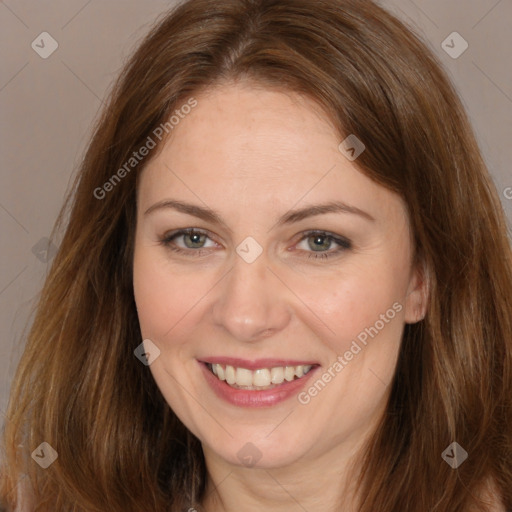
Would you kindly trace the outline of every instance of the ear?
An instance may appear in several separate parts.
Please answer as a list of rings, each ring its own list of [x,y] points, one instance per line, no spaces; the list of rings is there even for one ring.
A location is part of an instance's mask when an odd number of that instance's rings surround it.
[[[427,306],[430,292],[429,288],[428,271],[426,264],[424,260],[420,260],[413,266],[410,278],[405,301],[405,323],[412,324],[419,322],[425,317],[427,310]]]

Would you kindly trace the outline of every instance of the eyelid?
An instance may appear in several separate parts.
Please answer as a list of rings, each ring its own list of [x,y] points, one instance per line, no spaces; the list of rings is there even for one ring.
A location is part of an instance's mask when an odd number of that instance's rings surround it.
[[[347,249],[352,247],[352,241],[346,237],[342,236],[343,235],[338,235],[329,231],[318,229],[311,229],[313,230],[308,230],[301,233],[299,239],[297,243],[309,237],[314,235],[323,236],[326,238],[330,239],[342,247]]]
[[[318,229],[313,229],[301,232],[298,239],[294,244],[294,246],[298,244],[309,237],[316,235],[324,237],[338,245],[338,249],[334,250],[320,251],[302,251],[309,254],[308,259],[312,257],[316,259],[321,258],[326,259],[338,256],[343,252],[352,249],[352,241],[344,236],[335,234],[329,231]],[[159,238],[160,243],[169,249],[177,253],[193,256],[201,256],[204,251],[209,252],[210,248],[184,249],[180,247],[172,246],[172,242],[176,238],[194,233],[195,234],[204,235],[216,244],[215,238],[210,231],[200,228],[194,228],[183,228],[172,231]]]
[[[169,244],[176,238],[192,233],[207,236],[207,238],[218,244],[215,239],[215,236],[210,231],[200,228],[195,228],[183,228],[179,229],[169,232],[165,233],[162,237],[159,237],[160,242],[165,244]],[[195,250],[197,252],[203,249],[199,248]],[[189,250],[194,252],[194,248]]]

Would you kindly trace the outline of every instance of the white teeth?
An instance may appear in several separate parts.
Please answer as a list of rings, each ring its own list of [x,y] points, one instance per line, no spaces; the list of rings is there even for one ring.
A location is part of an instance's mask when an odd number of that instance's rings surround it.
[[[215,369],[216,367],[217,374],[216,374],[220,380],[224,380],[226,379],[225,372],[224,368],[220,365],[212,365]]]
[[[252,379],[252,385],[256,386],[261,387],[267,386],[271,384],[271,375],[270,370],[266,369],[260,369],[253,372]]]
[[[274,384],[281,384],[284,380],[284,369],[281,367],[274,367],[276,368],[272,368],[270,372],[271,376],[271,383]]]
[[[281,384],[285,381],[293,381],[295,377],[300,378],[306,374],[311,370],[312,365],[306,365],[266,368],[258,369],[254,371],[244,368],[234,367],[229,365],[223,366],[219,364],[211,364],[211,371],[221,380],[225,381],[230,385],[234,387],[239,387],[247,389],[266,389]]]
[[[234,367],[230,366],[226,366],[225,372],[226,382],[231,385],[236,383],[235,371]]]
[[[237,368],[236,371],[236,384],[240,386],[252,386],[253,382],[252,383],[253,379],[252,371],[244,368]]]
[[[287,366],[284,370],[284,377],[287,381],[291,381],[294,380],[295,372],[295,367],[291,367]]]

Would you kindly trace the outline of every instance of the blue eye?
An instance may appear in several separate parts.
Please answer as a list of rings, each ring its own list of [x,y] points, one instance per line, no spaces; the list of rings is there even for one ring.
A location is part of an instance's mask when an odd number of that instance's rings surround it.
[[[304,233],[298,244],[307,241],[307,247],[312,251],[303,250],[304,253],[311,252],[307,257],[317,259],[321,258],[325,260],[352,248],[352,244],[348,239],[334,235],[324,231],[310,231]],[[159,240],[162,245],[176,253],[196,257],[201,256],[210,249],[205,247],[206,240],[210,238],[208,233],[204,231],[192,228],[187,228],[167,235]],[[181,240],[185,247],[180,247],[176,245],[175,240]],[[337,248],[329,251],[333,243]]]
[[[326,259],[330,258],[352,248],[351,241],[343,237],[339,237],[323,231],[312,231],[305,233],[300,242],[307,241],[307,246],[313,250],[312,254],[308,255],[308,259],[312,258],[317,259],[321,258]],[[321,248],[329,249],[333,243],[339,247],[332,251],[322,251]]]
[[[204,247],[200,244],[204,244],[205,238],[209,238],[208,234],[202,231],[192,228],[188,228],[176,232],[166,236],[160,240],[161,244],[177,253],[196,256],[202,256]],[[179,237],[185,244],[186,249],[178,247],[173,241]]]

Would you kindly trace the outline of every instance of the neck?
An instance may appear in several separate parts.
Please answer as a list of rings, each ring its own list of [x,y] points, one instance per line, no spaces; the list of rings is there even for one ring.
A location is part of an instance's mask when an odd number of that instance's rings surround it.
[[[301,510],[329,512],[357,512],[357,503],[355,485],[360,472],[360,451],[363,443],[350,446],[349,441],[344,441],[319,456],[306,454],[288,466],[280,467],[265,467],[251,468],[232,465],[207,450],[205,456],[208,475],[205,496],[202,502],[202,509],[206,512],[239,512],[242,504],[244,512],[258,512],[265,510],[272,512],[288,512],[292,509]]]

